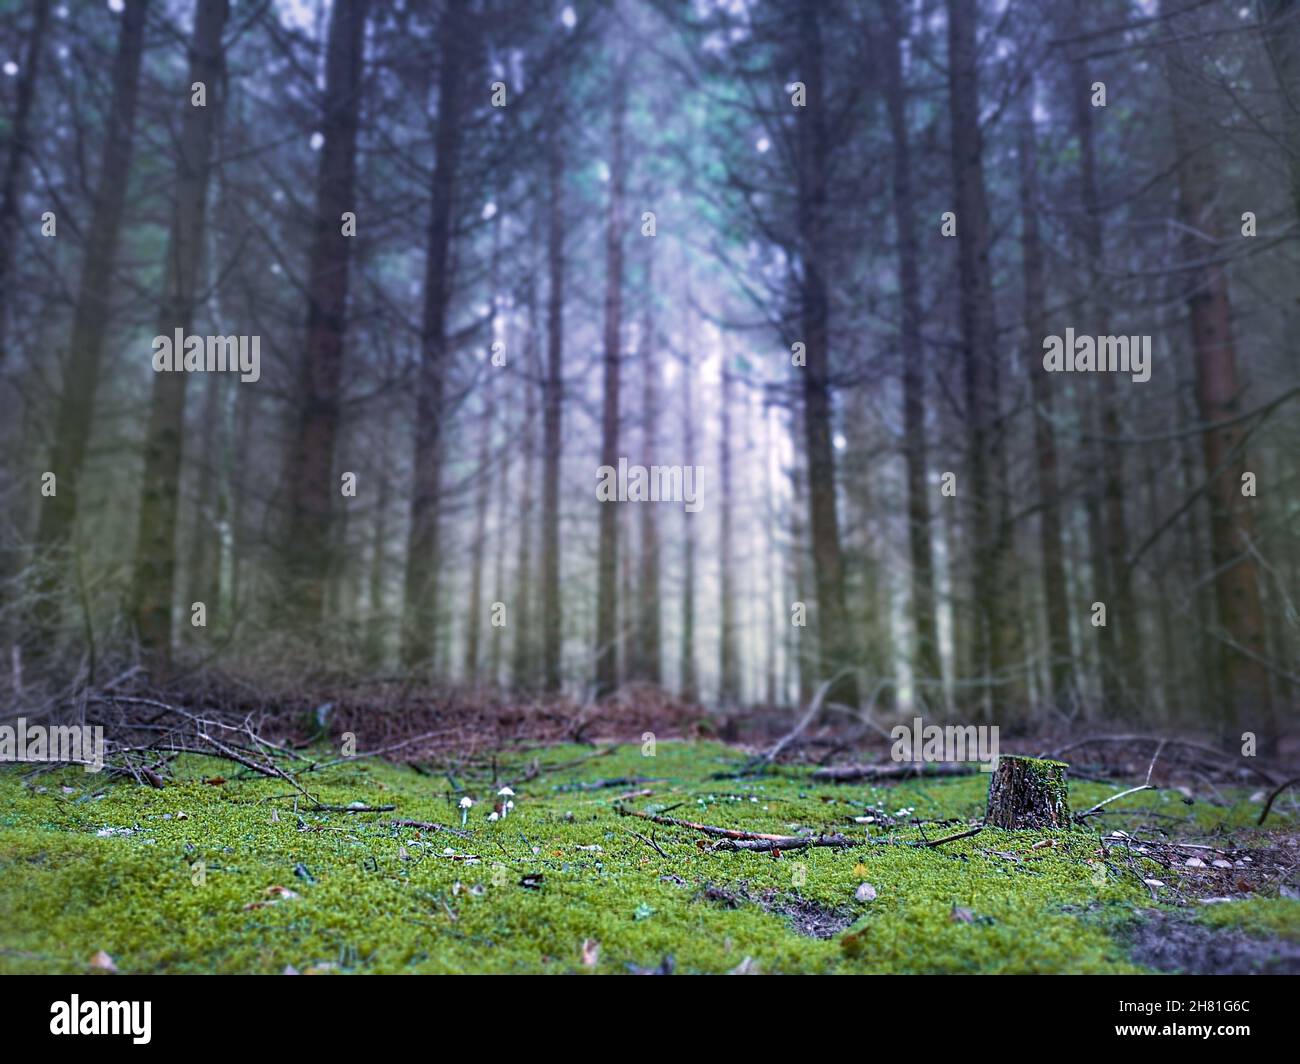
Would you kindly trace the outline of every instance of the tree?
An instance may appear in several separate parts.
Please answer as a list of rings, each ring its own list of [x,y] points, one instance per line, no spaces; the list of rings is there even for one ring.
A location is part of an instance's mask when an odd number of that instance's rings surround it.
[[[559,493],[563,439],[564,282],[565,278],[564,151],[557,123],[548,129],[547,160],[547,237],[546,258],[548,281],[546,324],[546,370],[543,385],[543,457],[541,573],[542,685],[547,692],[559,691],[561,684],[562,626],[559,532]]]
[[[655,505],[642,505],[639,510],[638,615],[633,673],[635,677],[656,685],[662,682],[660,551],[657,512]],[[649,469],[656,460],[658,441],[659,395],[658,391],[659,369],[656,359],[656,343],[654,306],[656,295],[653,278],[654,238],[647,237],[644,302],[637,354],[641,365],[642,450],[641,463]]]
[[[438,617],[437,600],[441,544],[438,511],[442,486],[444,452],[444,378],[449,351],[447,319],[451,288],[450,259],[459,156],[462,138],[463,81],[466,52],[473,47],[466,39],[473,29],[466,0],[448,0],[442,23],[435,161],[430,190],[431,209],[426,248],[423,310],[417,390],[413,485],[406,562],[404,622],[402,636],[403,659],[408,668],[425,667],[432,661]]]
[[[800,63],[806,90],[806,105],[798,116],[798,150],[799,309],[806,360],[801,372],[804,413],[804,442],[808,472],[808,504],[817,597],[817,627],[821,672],[826,679],[836,677],[826,699],[852,706],[857,704],[857,682],[852,670],[857,661],[844,599],[844,572],[837,507],[835,461],[832,439],[833,405],[830,378],[830,309],[825,271],[827,267],[828,186],[830,145],[823,80],[822,28],[817,4],[800,4],[796,31]]]
[[[15,232],[23,171],[30,144],[30,117],[42,60],[50,6],[49,0],[33,0],[31,25],[20,71],[15,108],[10,127],[9,149],[0,186],[0,230],[6,237],[0,244],[0,368],[4,368],[7,348],[8,306],[11,290],[7,282],[13,245],[11,234]]]
[[[912,615],[915,632],[914,671],[922,684],[931,683],[942,692],[942,676],[935,606],[925,410],[926,353],[922,335],[921,289],[912,183],[911,147],[901,55],[907,37],[898,4],[887,1],[884,5],[889,35],[880,48],[893,155],[891,176],[902,317],[898,341],[902,370],[908,521],[908,545],[911,568]]]
[[[104,345],[111,318],[111,299],[123,213],[129,181],[136,109],[149,0],[125,0],[113,69],[99,174],[87,236],[50,465],[57,479],[57,493],[42,505],[38,534],[38,551],[45,561],[35,626],[48,636],[55,617],[58,576],[74,536],[81,476],[93,421]]]
[[[606,225],[606,283],[604,303],[603,403],[601,421],[601,466],[616,469],[619,461],[622,295],[625,218],[623,204],[627,170],[624,140],[628,90],[626,61],[619,61],[613,72],[610,138],[609,191]],[[598,587],[596,620],[595,673],[596,697],[602,697],[617,689],[619,676],[618,649],[619,643],[617,589],[619,566],[618,526],[620,507],[607,501],[600,505],[597,573]]]
[[[951,121],[951,156],[957,223],[961,337],[965,414],[969,424],[970,489],[965,494],[974,525],[973,571],[974,623],[972,654],[976,681],[982,685],[985,713],[991,712],[994,685],[1006,666],[999,596],[1005,593],[1001,577],[1002,532],[998,525],[997,487],[990,459],[990,422],[996,411],[996,392],[989,386],[996,336],[990,260],[990,223],[984,175],[976,38],[976,8],[974,0],[948,0],[949,102]]]
[[[1276,738],[1267,670],[1267,645],[1253,544],[1255,535],[1252,507],[1242,488],[1244,472],[1252,468],[1245,447],[1247,434],[1238,417],[1243,411],[1243,385],[1239,375],[1228,282],[1222,264],[1189,237],[1185,295],[1188,307],[1196,372],[1196,394],[1202,430],[1201,438],[1210,514],[1211,559],[1219,624],[1222,628],[1220,652],[1224,701],[1220,730],[1229,735],[1241,727],[1261,733],[1266,741]],[[1183,21],[1171,18],[1165,67],[1172,96],[1172,116],[1180,212],[1189,234],[1201,234],[1214,247],[1221,231],[1216,214],[1217,173],[1213,148],[1198,138],[1193,72],[1176,35]],[[1162,0],[1162,14],[1171,15],[1170,0]]]
[[[735,371],[725,353],[720,373],[721,382],[719,435],[720,519],[719,542],[719,625],[720,629],[719,684],[718,700],[724,707],[735,707],[741,700],[739,661],[737,642],[735,592],[735,543],[733,511],[733,484],[732,411]]]
[[[1125,555],[1130,539],[1125,504],[1125,451],[1116,441],[1121,434],[1119,385],[1113,373],[1099,375],[1094,397],[1099,411],[1098,423],[1104,442],[1093,448],[1093,472],[1101,481],[1103,557],[1101,571],[1093,575],[1099,580],[1098,596],[1109,605],[1108,624],[1099,630],[1102,652],[1102,674],[1105,710],[1119,714],[1143,688],[1138,653],[1142,641],[1130,572]],[[1068,70],[1074,130],[1078,140],[1080,167],[1081,225],[1087,266],[1089,315],[1096,336],[1111,335],[1110,294],[1104,285],[1105,224],[1098,187],[1096,137],[1093,121],[1092,86],[1086,59],[1076,50]],[[1082,2],[1074,0],[1076,29],[1083,30]]]
[[[177,166],[177,182],[164,269],[164,288],[158,322],[158,334],[170,338],[177,332],[188,336],[194,320],[203,250],[214,131],[220,119],[224,59],[222,37],[229,12],[228,0],[204,0],[196,8]],[[133,613],[139,638],[165,670],[170,660],[177,549],[176,534],[184,433],[187,372],[161,372],[153,376],[136,552]],[[205,106],[193,106],[189,97],[196,83],[208,94]]]
[[[1039,359],[1040,343],[1046,332],[1045,262],[1039,224],[1040,207],[1037,138],[1033,117],[1034,84],[1032,78],[1021,101],[1019,129],[1022,270],[1023,276],[1026,374],[1030,382],[1034,410],[1033,431],[1039,504],[1039,544],[1047,639],[1048,677],[1048,705],[1059,710],[1067,709],[1073,683],[1073,670],[1061,511],[1060,475],[1054,428],[1054,396]]]
[[[326,88],[320,128],[322,139],[308,283],[308,313],[295,426],[289,451],[287,540],[284,553],[291,605],[304,625],[319,625],[324,615],[326,590],[335,570],[333,518],[338,487],[333,475],[341,409],[341,389],[351,258],[351,233],[346,231],[343,215],[356,209],[356,145],[362,105],[365,32],[369,0],[337,0],[331,11],[325,63]]]

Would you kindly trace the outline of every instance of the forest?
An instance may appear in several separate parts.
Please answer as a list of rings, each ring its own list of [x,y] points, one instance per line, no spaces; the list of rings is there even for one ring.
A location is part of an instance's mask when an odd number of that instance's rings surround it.
[[[0,0],[0,762],[0,973],[91,973],[1300,973],[1300,0]]]

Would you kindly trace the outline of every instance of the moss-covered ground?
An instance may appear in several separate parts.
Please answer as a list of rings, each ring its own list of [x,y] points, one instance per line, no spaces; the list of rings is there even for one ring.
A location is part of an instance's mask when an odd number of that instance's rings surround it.
[[[194,757],[175,763],[175,780],[160,790],[67,768],[36,773],[14,764],[0,769],[0,972],[79,972],[101,950],[124,972],[622,972],[670,967],[679,972],[1130,972],[1143,970],[1126,950],[1124,930],[1152,908],[1180,906],[1206,925],[1275,940],[1300,938],[1300,903],[1264,895],[1199,907],[1180,884],[1197,871],[1166,868],[1124,847],[1100,847],[1099,832],[1177,825],[1203,840],[1232,829],[1238,847],[1259,811],[1243,792],[1188,806],[1176,790],[1141,793],[1114,804],[1088,827],[1059,833],[991,831],[933,848],[901,844],[955,833],[983,813],[987,776],[854,785],[816,784],[807,769],[782,766],[759,778],[714,778],[742,765],[743,754],[715,743],[660,743],[651,758],[633,744],[596,757],[590,747],[552,747],[500,760],[498,779],[433,775],[375,760],[346,761],[300,777],[323,804],[395,805],[393,813],[314,812],[281,781],[229,772],[237,766]],[[623,806],[709,824],[782,834],[840,831],[869,844],[850,849],[815,848],[784,853],[714,852],[703,834],[617,814]],[[460,798],[473,798],[464,835],[392,825],[395,817],[461,827]],[[1071,805],[1083,810],[1118,788],[1072,781]],[[488,819],[501,780],[513,783],[515,808],[494,823]],[[1269,827],[1290,830],[1292,822],[1278,810]]]

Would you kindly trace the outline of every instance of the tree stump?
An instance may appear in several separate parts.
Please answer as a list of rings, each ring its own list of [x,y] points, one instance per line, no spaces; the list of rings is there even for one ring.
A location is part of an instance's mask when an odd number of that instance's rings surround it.
[[[990,781],[985,822],[987,826],[1008,829],[1065,829],[1070,827],[1071,815],[1068,796],[1067,765],[1061,762],[1024,757],[1001,755]]]

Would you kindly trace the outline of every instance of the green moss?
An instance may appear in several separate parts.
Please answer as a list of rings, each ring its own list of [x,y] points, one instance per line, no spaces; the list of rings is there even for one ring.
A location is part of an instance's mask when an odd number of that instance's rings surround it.
[[[1253,897],[1245,900],[1218,903],[1206,906],[1198,915],[1199,922],[1218,928],[1234,928],[1258,938],[1280,938],[1300,942],[1300,901],[1282,898]]]
[[[476,803],[469,816],[470,839],[391,826],[394,817],[459,825],[458,798],[446,781],[374,761],[346,762],[303,778],[326,804],[395,804],[396,814],[299,813],[281,781],[232,777],[222,786],[201,782],[232,767],[190,757],[178,764],[178,781],[160,791],[69,770],[30,776],[17,765],[0,770],[0,972],[76,972],[101,948],[126,972],[279,972],[286,967],[365,972],[579,972],[583,940],[599,941],[599,973],[654,966],[671,953],[679,971],[723,973],[747,959],[762,972],[1110,972],[1134,970],[1098,914],[1126,912],[1150,897],[1126,864],[1099,865],[1095,835],[989,831],[935,849],[890,844],[951,833],[951,823],[982,814],[986,782],[981,776],[858,787],[815,784],[805,769],[781,768],[758,780],[711,779],[739,766],[742,756],[716,743],[660,743],[652,759],[634,745],[594,758],[589,747],[560,747],[502,760],[501,776],[514,781],[516,808],[505,821],[487,822],[495,789],[489,780],[456,776]],[[672,806],[671,817],[768,832],[843,830],[871,845],[773,854],[712,852],[698,833],[618,816],[615,799],[623,790],[645,790],[630,806],[649,811]],[[808,938],[780,910],[796,909],[854,923],[847,937]],[[1162,807],[1161,792],[1121,803],[1134,817]],[[653,777],[653,783],[584,790],[580,784],[620,777]],[[1095,803],[1114,789],[1079,784],[1077,801]],[[706,898],[709,885],[746,900],[732,906]],[[862,881],[873,884],[877,898],[863,904],[853,896]],[[533,756],[541,759],[540,775],[520,783]],[[442,855],[447,847],[482,859],[468,863]],[[289,888],[294,898],[267,894],[273,886]],[[1225,826],[1237,817],[1232,809],[1218,811]],[[1104,827],[1130,823],[1117,813]]]

